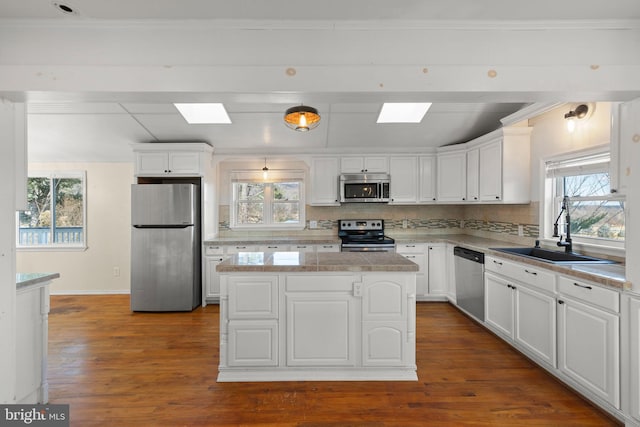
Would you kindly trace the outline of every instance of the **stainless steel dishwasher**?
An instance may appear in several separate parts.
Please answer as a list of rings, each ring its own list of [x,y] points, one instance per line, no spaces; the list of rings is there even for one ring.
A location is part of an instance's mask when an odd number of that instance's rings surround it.
[[[456,284],[456,299],[458,307],[463,311],[483,323],[485,318],[484,309],[484,253],[479,252],[457,246],[454,249],[455,280]]]

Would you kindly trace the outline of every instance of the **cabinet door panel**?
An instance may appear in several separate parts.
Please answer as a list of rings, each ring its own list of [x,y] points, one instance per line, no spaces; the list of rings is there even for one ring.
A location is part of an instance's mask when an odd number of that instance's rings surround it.
[[[514,321],[513,304],[513,293],[509,283],[501,278],[489,274],[485,274],[485,323],[508,337],[513,337],[513,325]]]
[[[514,339],[518,343],[526,348],[551,366],[556,368],[556,299],[552,297],[530,289],[521,285],[516,287],[515,300],[515,309],[516,317]]]
[[[169,154],[169,169],[172,174],[200,174],[200,154],[191,152],[179,153],[181,152],[173,152]]]
[[[394,277],[382,278],[377,275],[373,275],[364,277],[363,306],[363,320],[401,320],[407,318],[407,290],[408,284],[402,279],[398,279]]]
[[[479,148],[479,196],[481,201],[498,201],[502,200],[502,141],[498,141]]]
[[[353,297],[346,295],[328,295],[315,294],[311,295],[287,295],[287,366],[354,366],[356,362],[355,352],[356,334],[355,326],[356,318],[356,308]]]
[[[630,341],[630,351],[629,358],[631,366],[630,369],[631,376],[630,383],[631,390],[630,397],[630,405],[631,415],[635,418],[640,421],[640,299],[634,298],[630,298],[629,302],[630,314],[630,327],[629,331]]]
[[[441,202],[458,202],[465,201],[466,197],[466,152],[451,154],[439,154],[437,158],[437,200]]]
[[[229,366],[276,366],[278,363],[278,329],[276,320],[272,320],[248,321],[229,321],[229,355],[228,360]]]
[[[390,175],[392,180],[390,189],[391,195],[391,202],[396,204],[403,203],[416,203],[418,195],[417,168],[417,162],[416,157],[391,157],[389,163]]]
[[[471,149],[466,153],[467,159],[467,184],[466,192],[468,201],[479,201],[479,179],[481,179],[479,169],[479,149]]]
[[[620,369],[619,364],[619,318],[612,314],[596,309],[563,297],[559,302],[559,346],[558,350],[560,370],[580,383],[594,393],[618,408],[620,407],[619,386]]]
[[[432,202],[436,200],[436,184],[437,180],[436,167],[436,156],[421,156],[419,162],[420,193],[419,200],[421,202]]]
[[[229,319],[272,319],[278,317],[278,280],[277,276],[246,277],[238,276],[230,276],[228,280],[229,306]]]
[[[363,327],[363,366],[404,366],[406,363],[406,344],[407,338],[405,322],[364,322]]]
[[[313,158],[311,162],[311,186],[310,205],[338,205],[338,186],[339,164],[339,159],[334,157],[327,158],[322,157],[318,158]]]
[[[447,259],[446,254],[446,245],[430,245],[428,248],[428,270],[427,268],[429,293],[431,295],[446,295],[447,291],[447,276],[446,263]]]
[[[154,173],[163,174],[167,173],[169,168],[168,159],[168,154],[163,152],[147,152],[143,153],[137,153],[136,157],[137,161],[137,174],[145,174]]]

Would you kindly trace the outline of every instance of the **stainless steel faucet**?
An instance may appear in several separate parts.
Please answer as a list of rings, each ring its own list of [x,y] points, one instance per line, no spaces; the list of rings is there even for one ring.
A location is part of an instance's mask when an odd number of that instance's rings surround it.
[[[571,225],[570,221],[569,206],[569,196],[564,196],[562,201],[561,210],[554,224],[554,230],[553,237],[559,237],[559,241],[557,242],[557,246],[564,247],[566,253],[572,253],[572,241],[570,231]],[[562,242],[562,234],[559,234],[558,230],[560,217],[564,211],[566,213],[565,220],[566,234],[566,238]]]

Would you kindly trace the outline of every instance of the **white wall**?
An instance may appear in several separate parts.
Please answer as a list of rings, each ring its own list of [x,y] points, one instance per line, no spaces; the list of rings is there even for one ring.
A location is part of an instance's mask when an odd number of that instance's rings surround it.
[[[609,103],[589,104],[595,106],[593,113],[588,119],[579,120],[573,133],[568,132],[564,114],[568,112],[578,104],[573,103],[562,106],[529,120],[529,125],[533,127],[531,138],[531,195],[532,201],[540,201],[542,180],[540,167],[542,161],[551,157],[570,152],[610,143],[610,113],[611,107]]]
[[[134,182],[133,163],[38,163],[29,165],[30,171],[39,170],[85,170],[87,182],[87,222],[86,227],[88,247],[87,251],[17,251],[17,272],[60,272],[60,278],[52,282],[51,293],[115,293],[130,292],[130,187]],[[114,267],[120,268],[120,276],[114,277]]]

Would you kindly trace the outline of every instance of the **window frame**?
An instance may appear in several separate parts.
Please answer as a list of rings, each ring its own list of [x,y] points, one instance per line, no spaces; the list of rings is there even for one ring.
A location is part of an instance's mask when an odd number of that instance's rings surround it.
[[[609,144],[576,151],[548,158],[541,160],[541,172],[542,182],[540,210],[540,237],[543,242],[555,246],[559,239],[553,236],[553,225],[559,214],[562,196],[558,195],[560,186],[557,181],[561,176],[548,177],[547,172],[548,163],[578,162],[582,159],[610,155],[610,149]],[[594,237],[588,237],[572,234],[573,249],[592,250],[600,253],[618,256],[624,256],[625,250],[625,240],[616,240]],[[582,197],[578,200],[598,200],[621,201],[626,204],[625,196],[618,193],[611,193],[605,196],[588,196]],[[609,162],[604,163],[598,172],[598,167],[587,167],[586,174],[608,173],[611,179]],[[581,174],[577,173],[566,176],[577,176]],[[626,224],[626,206],[624,206]],[[560,223],[564,220],[564,213]],[[565,236],[565,232],[560,233]]]
[[[15,230],[16,249],[20,251],[85,251],[87,248],[87,237],[88,233],[87,226],[87,184],[86,171],[82,170],[67,170],[45,171],[28,171],[27,183],[30,178],[45,178],[49,179],[52,185],[54,179],[81,179],[83,201],[82,202],[82,241],[78,243],[54,243],[34,245],[24,245],[20,243],[20,214],[24,210],[16,211]],[[52,217],[52,225],[56,219]]]
[[[277,177],[272,177],[264,179],[243,176],[236,179],[231,179],[230,186],[231,201],[230,206],[230,217],[229,228],[233,230],[301,230],[305,229],[306,220],[305,211],[305,179],[294,172],[290,176],[285,173],[279,173]],[[244,183],[257,184],[265,184],[263,204],[263,222],[256,224],[238,224],[237,209],[240,202],[237,198],[236,185]],[[299,187],[298,200],[292,201],[298,204],[299,221],[295,223],[274,223],[272,219],[274,206],[281,202],[273,199],[273,185],[284,182],[297,182]]]

